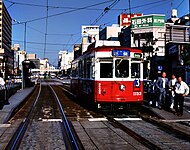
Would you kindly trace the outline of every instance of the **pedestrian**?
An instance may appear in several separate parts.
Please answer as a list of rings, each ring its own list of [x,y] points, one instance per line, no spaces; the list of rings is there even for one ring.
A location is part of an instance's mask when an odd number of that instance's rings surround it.
[[[175,91],[174,93],[175,89],[175,85],[177,81],[176,76],[173,74],[172,73],[171,80],[169,82],[170,94],[169,92],[170,104],[170,108],[173,109],[174,107],[174,101]]]
[[[178,80],[175,85],[175,91],[174,104],[175,114],[179,116],[182,116],[183,114],[183,113],[184,97],[188,95],[189,93],[189,88],[187,84],[183,81],[182,82],[182,77],[178,77]],[[178,107],[179,105],[179,109]]]
[[[158,99],[157,92],[156,81],[158,80],[154,79],[152,82],[151,92],[151,96],[150,94],[152,101],[152,105],[153,107],[157,107],[158,106],[157,97]]]
[[[162,77],[158,77],[158,78],[156,82],[156,87],[158,91],[158,100],[157,98],[158,102],[158,108],[161,109],[164,107],[166,107],[166,100],[167,92],[169,89],[169,82],[167,77],[166,79],[166,72],[162,72]]]
[[[4,93],[3,95],[5,88],[5,81],[4,81],[2,73],[0,71],[0,109],[2,109],[4,104]]]
[[[0,73],[0,83],[1,89],[4,89],[5,87],[5,81],[4,81],[2,73]]]

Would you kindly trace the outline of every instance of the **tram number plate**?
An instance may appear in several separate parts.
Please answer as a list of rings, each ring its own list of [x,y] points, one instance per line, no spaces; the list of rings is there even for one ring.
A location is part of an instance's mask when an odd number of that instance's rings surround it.
[[[141,92],[133,92],[133,96],[140,96],[141,94]]]

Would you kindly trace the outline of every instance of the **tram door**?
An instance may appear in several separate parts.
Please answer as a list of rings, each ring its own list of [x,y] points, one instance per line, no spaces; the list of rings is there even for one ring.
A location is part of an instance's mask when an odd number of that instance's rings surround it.
[[[135,62],[131,62],[131,78],[134,79],[133,88],[133,96],[141,96],[143,95],[142,91],[143,87],[143,82],[142,84],[143,76],[142,78],[143,74],[142,75],[143,70],[142,67],[143,67],[141,63],[142,62],[137,61]]]

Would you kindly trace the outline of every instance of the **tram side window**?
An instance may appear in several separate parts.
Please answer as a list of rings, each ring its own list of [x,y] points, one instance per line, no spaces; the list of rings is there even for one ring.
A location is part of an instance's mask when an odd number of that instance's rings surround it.
[[[91,70],[90,77],[94,79],[95,77],[95,58],[93,56],[91,59]]]
[[[72,77],[76,77],[77,75],[75,74],[77,74],[76,70],[77,72],[76,67],[78,65],[74,64],[72,66]]]
[[[129,77],[129,60],[117,59],[115,62],[115,76],[118,78],[125,78]]]
[[[90,58],[87,58],[86,71],[87,78],[90,78],[90,72],[91,62]]]
[[[112,72],[113,68],[113,64],[111,63],[100,63],[100,78],[112,78],[113,76],[113,72],[112,74],[113,70]]]
[[[83,64],[84,64],[83,67],[83,78],[86,78],[86,64],[87,62],[85,58]]]
[[[83,69],[82,65],[82,61],[79,61],[79,66],[78,64],[79,68],[79,77],[81,77],[82,79],[83,75],[83,71],[82,67]]]
[[[140,78],[140,63],[131,63],[131,78]]]

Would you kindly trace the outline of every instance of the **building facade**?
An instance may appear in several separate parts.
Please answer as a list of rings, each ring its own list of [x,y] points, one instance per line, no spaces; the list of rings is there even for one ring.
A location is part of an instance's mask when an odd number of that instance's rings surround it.
[[[183,16],[179,18],[177,16],[177,11],[173,11],[175,12],[167,22],[166,25],[166,37],[165,41],[166,45],[166,56],[168,69],[167,69],[170,74],[169,73],[170,77],[172,72],[174,74],[177,76],[181,76],[185,82],[189,85],[190,85],[190,39],[190,27],[189,14]]]
[[[3,77],[6,79],[8,79],[8,75],[9,76],[13,75],[14,71],[13,66],[14,57],[14,53],[11,49],[12,35],[12,19],[2,0],[0,0],[0,70],[3,74]]]
[[[102,40],[119,41],[118,40],[118,36],[121,31],[121,29],[122,27],[117,24],[113,24],[115,25],[105,27],[105,28],[100,31],[99,35],[99,39]]]
[[[71,67],[71,63],[74,58],[74,53],[73,52],[61,51],[59,53],[59,63],[58,61],[59,66],[58,66],[61,71],[62,69],[63,73],[64,74],[68,74],[68,70],[69,71]]]
[[[157,78],[157,77],[161,71],[165,70],[165,35],[165,16],[163,15],[152,14],[150,15],[139,16],[133,17],[131,19],[131,26],[127,26],[122,28],[119,36],[119,40],[122,46],[125,46],[137,48],[141,49],[143,51],[144,67],[143,65],[144,71],[144,79],[152,79]]]

